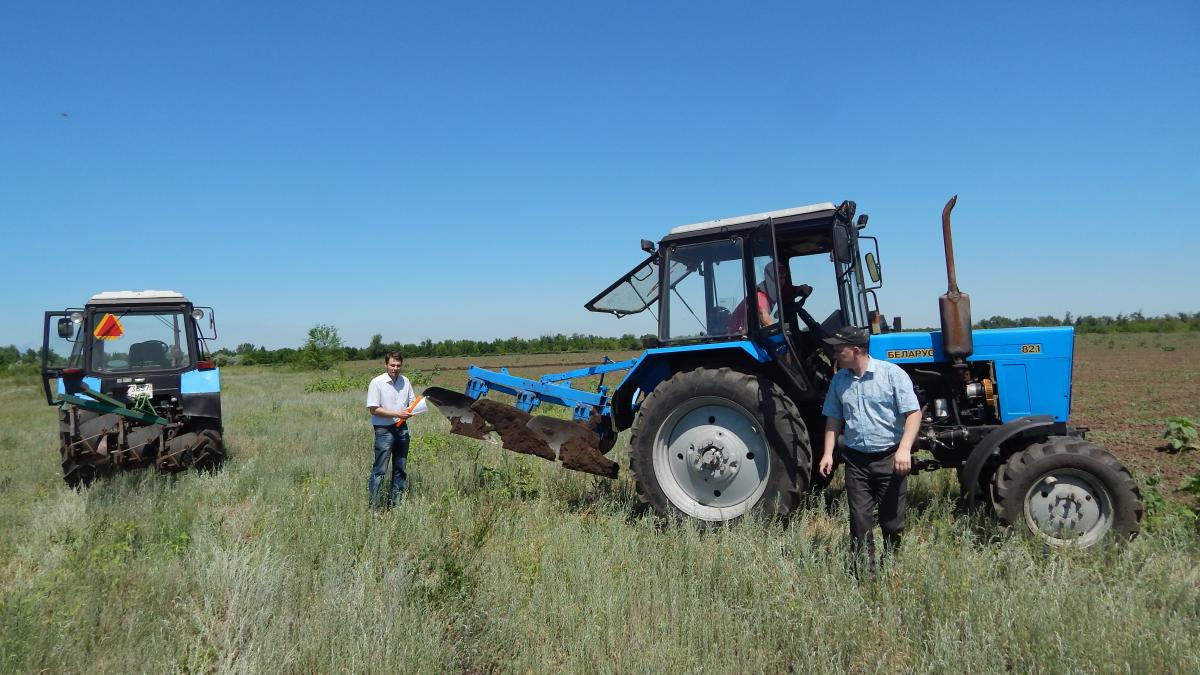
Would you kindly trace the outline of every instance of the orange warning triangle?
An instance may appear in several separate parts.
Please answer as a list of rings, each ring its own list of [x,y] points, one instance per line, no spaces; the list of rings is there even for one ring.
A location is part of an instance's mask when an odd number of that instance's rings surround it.
[[[123,335],[123,328],[117,317],[112,314],[105,314],[101,319],[94,330],[94,336],[99,339],[106,340],[116,339]]]

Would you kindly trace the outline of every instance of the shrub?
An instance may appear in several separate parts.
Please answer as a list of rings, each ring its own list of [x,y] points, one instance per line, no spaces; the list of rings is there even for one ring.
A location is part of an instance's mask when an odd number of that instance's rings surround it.
[[[369,374],[347,376],[339,372],[336,376],[319,378],[305,386],[305,391],[309,393],[337,393],[355,390],[361,390],[365,391],[374,376]]]
[[[1168,447],[1175,452],[1185,452],[1200,449],[1200,431],[1197,427],[1197,421],[1184,417],[1175,417],[1167,420],[1167,428],[1162,437],[1167,440]]]
[[[355,390],[365,390],[376,375],[370,374],[361,374],[347,375],[339,371],[336,376],[322,377],[304,386],[307,393],[337,393]],[[419,369],[415,369],[404,373],[414,388],[430,384],[433,378],[441,372],[436,367],[431,375]]]

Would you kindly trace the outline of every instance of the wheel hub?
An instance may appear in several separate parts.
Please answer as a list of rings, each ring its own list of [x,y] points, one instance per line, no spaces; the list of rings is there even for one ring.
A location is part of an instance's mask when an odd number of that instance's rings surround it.
[[[752,507],[766,488],[770,469],[770,455],[762,430],[752,413],[727,399],[701,395],[676,408],[664,421],[655,440],[655,473],[667,498],[683,512],[703,520],[722,521],[737,517]]]
[[[699,444],[690,444],[687,456],[691,469],[703,480],[711,482],[724,482],[732,479],[738,470],[739,462],[732,454],[727,452],[725,444],[718,437],[704,438]]]
[[[1071,473],[1045,475],[1031,487],[1027,497],[1027,515],[1043,534],[1056,540],[1065,541],[1094,538],[1110,527],[1106,493],[1085,477]]]

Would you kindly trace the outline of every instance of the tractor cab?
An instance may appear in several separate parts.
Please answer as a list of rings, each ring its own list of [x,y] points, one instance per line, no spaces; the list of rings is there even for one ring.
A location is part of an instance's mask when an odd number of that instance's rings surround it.
[[[798,390],[823,393],[824,387],[814,380],[826,380],[831,369],[820,339],[846,324],[881,331],[875,291],[881,284],[875,238],[858,236],[868,219],[865,215],[854,221],[855,202],[845,201],[839,207],[830,202],[675,227],[655,246],[649,241],[642,241],[649,257],[586,304],[586,309],[623,316],[649,310],[658,321],[658,335],[651,346],[673,346],[749,340],[776,356],[791,374]],[[864,266],[860,248],[864,239],[872,243]]]
[[[175,389],[182,374],[191,371],[213,369],[205,343],[215,336],[215,324],[211,308],[196,307],[181,294],[170,291],[122,291],[95,294],[83,308],[45,312],[43,349],[43,378],[47,403],[56,404],[58,393],[76,393],[85,379],[96,385],[95,390],[126,389],[132,381],[171,383]],[[52,380],[59,380],[58,392],[51,391]]]

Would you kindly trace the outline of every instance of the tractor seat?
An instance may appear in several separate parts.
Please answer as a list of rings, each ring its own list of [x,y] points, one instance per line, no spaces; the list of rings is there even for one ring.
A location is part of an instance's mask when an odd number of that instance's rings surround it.
[[[148,366],[155,366],[166,367],[168,363],[168,356],[165,348],[160,342],[152,341],[131,344],[129,351],[129,367]]]

